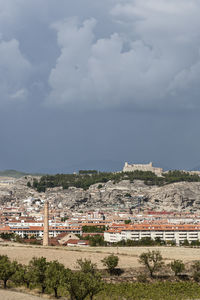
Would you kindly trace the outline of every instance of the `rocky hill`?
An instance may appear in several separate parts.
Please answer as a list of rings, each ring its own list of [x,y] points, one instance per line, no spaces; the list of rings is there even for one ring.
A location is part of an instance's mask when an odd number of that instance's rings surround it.
[[[156,186],[151,186],[145,185],[143,181],[137,180],[131,182],[128,180],[123,180],[118,183],[111,181],[91,185],[86,191],[81,188],[71,187],[64,189],[61,187],[51,188],[47,189],[45,193],[39,193],[32,188],[27,187],[27,182],[33,181],[33,177],[27,176],[19,179],[3,178],[0,179],[0,204],[16,205],[20,205],[22,201],[30,197],[42,200],[49,199],[52,205],[56,208],[66,208],[77,211],[80,210],[96,209],[97,208],[102,209],[133,208],[137,208],[155,210],[177,211],[200,212],[200,182],[183,182],[168,184],[160,187]]]

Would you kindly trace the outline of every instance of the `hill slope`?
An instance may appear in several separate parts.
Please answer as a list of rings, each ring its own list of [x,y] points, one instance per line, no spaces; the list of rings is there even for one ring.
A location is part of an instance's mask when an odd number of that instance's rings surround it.
[[[111,210],[133,208],[139,208],[142,210],[166,211],[189,212],[196,212],[200,213],[200,182],[181,182],[173,183],[162,186],[151,186],[147,185],[141,180],[135,180],[131,183],[130,180],[122,180],[116,183],[110,179],[108,182],[97,183],[92,185],[86,190],[76,187],[69,187],[68,189],[64,189],[61,187],[47,188],[45,193],[41,193],[27,186],[27,182],[33,181],[33,177],[28,176],[18,179],[14,179],[14,181],[9,183],[0,182],[0,204],[5,204],[11,201],[17,206],[20,206],[23,200],[32,197],[35,199],[48,199],[54,209],[64,209],[74,211],[85,211],[97,209],[106,209]]]
[[[5,177],[20,178],[24,176],[32,175],[33,176],[41,176],[45,174],[29,173],[23,172],[15,170],[9,169],[11,170],[6,170],[0,171],[0,177]]]

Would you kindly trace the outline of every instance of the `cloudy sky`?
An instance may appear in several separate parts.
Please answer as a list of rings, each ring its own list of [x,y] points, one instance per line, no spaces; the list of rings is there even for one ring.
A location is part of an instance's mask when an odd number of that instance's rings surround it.
[[[140,163],[152,161],[155,165],[167,168],[181,168],[190,169],[200,165],[200,0],[194,0],[39,0],[0,0],[0,169],[15,169],[36,172],[71,172],[78,169],[89,168],[104,170],[119,170],[125,161]]]

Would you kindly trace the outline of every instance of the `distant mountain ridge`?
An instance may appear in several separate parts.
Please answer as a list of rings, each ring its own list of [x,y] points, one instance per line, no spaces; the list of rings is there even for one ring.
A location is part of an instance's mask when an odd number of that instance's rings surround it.
[[[190,171],[200,171],[200,165],[195,167]]]
[[[28,173],[20,171],[9,169],[11,170],[6,170],[0,171],[0,177],[6,177],[21,178],[21,177],[30,175],[35,176],[41,176],[46,174],[34,173]]]

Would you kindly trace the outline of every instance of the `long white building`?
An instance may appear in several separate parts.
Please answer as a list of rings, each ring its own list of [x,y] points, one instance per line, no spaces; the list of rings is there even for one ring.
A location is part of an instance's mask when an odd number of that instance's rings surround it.
[[[118,242],[124,240],[133,240],[137,241],[143,238],[148,237],[154,240],[158,238],[165,241],[175,241],[177,245],[178,245],[185,240],[187,240],[190,242],[200,240],[200,225],[187,224],[181,225],[176,225],[168,224],[164,225],[150,224],[136,224],[121,228],[110,228],[108,231],[104,232],[104,238],[106,242],[113,243]]]
[[[13,233],[18,235],[23,238],[26,236],[31,237],[29,236],[35,235],[33,236],[38,237],[43,238],[44,228],[43,226],[29,226],[25,227],[19,226],[21,227],[15,227],[5,226],[0,228],[0,233]],[[54,227],[50,226],[49,229],[49,237],[55,237],[60,234],[63,233],[72,233],[82,235],[82,231],[81,227],[76,227],[72,226],[66,227],[60,227],[62,226]]]

